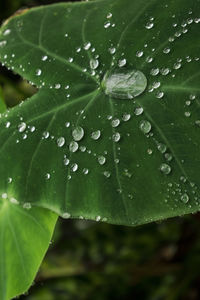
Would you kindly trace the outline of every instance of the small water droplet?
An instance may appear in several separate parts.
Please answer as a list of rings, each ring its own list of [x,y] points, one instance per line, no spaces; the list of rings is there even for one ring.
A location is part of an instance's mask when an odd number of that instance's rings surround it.
[[[137,107],[136,109],[135,107],[134,113],[137,117],[138,116],[142,114],[143,112],[143,108],[141,107]]]
[[[36,75],[39,76],[42,74],[42,70],[41,69],[37,69],[36,71]]]
[[[57,139],[57,143],[58,147],[63,147],[63,146],[65,143],[65,138],[64,137],[60,137]]]
[[[118,119],[113,119],[111,123],[112,127],[118,127],[120,123],[120,120]]]
[[[185,203],[187,203],[189,201],[189,197],[187,193],[183,193],[185,194],[181,195],[181,201]]]
[[[23,204],[23,208],[28,210],[31,209],[32,205],[31,207],[31,203],[27,202]]]
[[[76,141],[80,141],[84,136],[84,129],[82,127],[78,126],[72,131],[73,140],[74,139]]]
[[[101,134],[100,130],[99,130],[92,132],[91,137],[93,140],[98,140],[100,138]]]
[[[78,170],[78,164],[74,163],[71,165],[71,169],[74,173],[75,172]]]
[[[69,151],[72,152],[76,152],[78,150],[79,146],[77,142],[76,141],[72,141],[69,146]]]
[[[96,59],[91,59],[90,62],[90,68],[93,70],[97,69],[99,65],[99,61]]]
[[[168,164],[164,163],[162,165],[161,163],[160,170],[160,171],[166,175],[167,175],[171,172],[171,168]]]
[[[145,26],[147,30],[148,29],[152,29],[154,27],[154,23],[152,22],[147,22]]]
[[[62,216],[64,219],[68,219],[72,216],[68,213],[66,212],[62,214]]]
[[[118,62],[118,65],[120,68],[125,66],[127,62],[125,58],[124,59],[120,59]]]
[[[121,137],[120,133],[117,132],[113,134],[112,138],[114,142],[119,142],[119,141]]]
[[[150,132],[152,127],[151,128],[151,123],[150,122],[146,120],[143,120],[141,121],[139,126],[141,131],[146,134]]]
[[[98,161],[100,165],[104,165],[106,161],[106,158],[103,156],[99,156],[98,159]]]
[[[19,124],[18,127],[18,131],[22,133],[23,132],[26,130],[26,124],[27,123],[23,122]]]

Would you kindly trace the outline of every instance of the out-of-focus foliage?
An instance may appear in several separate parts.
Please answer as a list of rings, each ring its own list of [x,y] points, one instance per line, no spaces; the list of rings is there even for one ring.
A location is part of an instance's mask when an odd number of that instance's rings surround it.
[[[162,299],[173,300],[183,299],[188,300],[195,300],[200,298],[199,286],[200,282],[199,272],[200,258],[200,233],[198,229],[200,220],[199,215],[171,220],[158,224],[151,224],[133,228],[82,221],[63,220],[58,224],[52,244],[42,265],[35,284],[30,291],[30,295],[23,296],[19,300],[43,300],[94,299],[99,300],[116,299],[139,299],[158,300]]]

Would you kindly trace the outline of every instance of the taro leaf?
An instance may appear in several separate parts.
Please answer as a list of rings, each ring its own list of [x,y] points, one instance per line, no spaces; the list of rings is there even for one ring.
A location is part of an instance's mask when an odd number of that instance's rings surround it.
[[[199,40],[200,24],[200,1],[196,0],[161,1],[157,0],[108,0],[76,3],[63,3],[24,11],[10,19],[2,26],[0,38],[0,59],[7,66],[36,85],[39,90],[32,98],[2,116],[0,123],[0,137],[1,141],[0,156],[1,165],[0,174],[0,192],[13,195],[21,204],[28,202],[33,206],[45,207],[65,217],[81,217],[99,220],[106,220],[111,223],[133,225],[198,211],[200,202],[200,174],[199,170],[200,154],[200,81],[199,62],[200,44]],[[147,81],[147,88],[143,79],[141,87],[137,77],[142,74]],[[12,125],[8,128],[4,125],[9,121]],[[9,176],[13,179],[12,183],[8,183]],[[138,86],[141,94],[136,96]]]
[[[31,284],[34,278],[45,253],[48,248],[57,217],[54,213],[45,209],[35,207],[29,210],[25,209],[19,205],[17,205],[17,200],[11,197],[9,202],[6,194],[2,194],[3,199],[0,203],[0,299],[5,300],[10,299],[26,291]]]

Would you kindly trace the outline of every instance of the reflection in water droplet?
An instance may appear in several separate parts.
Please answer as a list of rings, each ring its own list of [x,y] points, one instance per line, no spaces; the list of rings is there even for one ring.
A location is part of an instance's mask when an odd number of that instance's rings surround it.
[[[105,94],[110,96],[114,98],[123,99],[132,99],[137,96],[138,96],[142,93],[143,93],[147,86],[147,80],[145,76],[141,71],[133,70],[125,70],[117,69],[112,72],[113,73],[107,72],[105,75],[102,82],[102,86],[105,92]]]
[[[146,120],[143,120],[141,121],[139,126],[141,131],[146,134],[150,132],[151,130],[151,123],[150,122]]]
[[[72,131],[73,140],[74,139],[75,141],[79,141],[83,138],[84,134],[84,131],[82,127],[78,126]]]
[[[166,175],[167,175],[171,172],[171,168],[168,164],[164,163],[162,165],[161,163],[160,170],[160,171]]]

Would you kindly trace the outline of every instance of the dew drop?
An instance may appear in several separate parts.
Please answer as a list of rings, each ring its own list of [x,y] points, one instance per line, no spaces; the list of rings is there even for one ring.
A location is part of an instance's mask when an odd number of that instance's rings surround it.
[[[63,147],[63,146],[65,143],[65,138],[64,137],[60,137],[57,139],[57,143],[58,147]]]
[[[106,161],[106,158],[103,156],[99,156],[98,159],[98,161],[100,165],[104,165]]]
[[[152,127],[151,128],[151,123],[150,122],[146,120],[142,120],[140,123],[139,127],[141,131],[145,134],[149,133],[150,132]]]
[[[120,120],[118,119],[113,119],[111,123],[112,127],[118,127],[120,123]]]
[[[78,126],[72,131],[73,140],[74,139],[76,141],[80,141],[84,136],[84,129],[82,127]]]
[[[37,69],[36,71],[36,75],[39,76],[43,73],[42,72],[41,69]]]
[[[62,214],[62,216],[64,219],[68,219],[72,216],[68,213],[66,212]]]
[[[154,23],[150,22],[149,22],[145,25],[146,29],[152,29],[154,27]]]
[[[75,163],[74,162],[71,166],[71,170],[74,172],[76,172],[78,169],[78,165]]]
[[[144,92],[147,86],[147,80],[144,74],[140,71],[134,70],[130,71],[126,70],[117,69],[111,73],[107,72],[104,77],[102,82],[102,86],[105,92],[105,94],[118,99],[132,99],[137,96],[138,96]]]
[[[74,153],[75,152],[78,150],[79,146],[77,142],[76,141],[72,141],[69,146],[69,151]]]
[[[187,193],[184,193],[181,197],[181,201],[185,203],[187,203],[189,201],[189,197]]]
[[[100,130],[99,130],[92,132],[91,137],[93,140],[98,140],[100,138],[101,134]]]
[[[138,116],[142,114],[143,112],[143,108],[141,107],[137,107],[136,109],[135,107],[134,113],[137,117]]]
[[[26,123],[23,122],[19,124],[18,127],[18,131],[22,133],[23,132],[25,131],[26,127]]]
[[[171,168],[168,164],[164,163],[160,165],[160,171],[166,175],[167,175],[171,172]]]
[[[112,138],[114,142],[119,142],[119,141],[121,137],[120,133],[117,132],[113,134]]]
[[[127,62],[125,58],[124,59],[120,59],[118,62],[118,65],[120,68],[125,66]]]
[[[93,70],[97,69],[99,65],[99,61],[96,59],[91,59],[90,62],[90,68]]]

